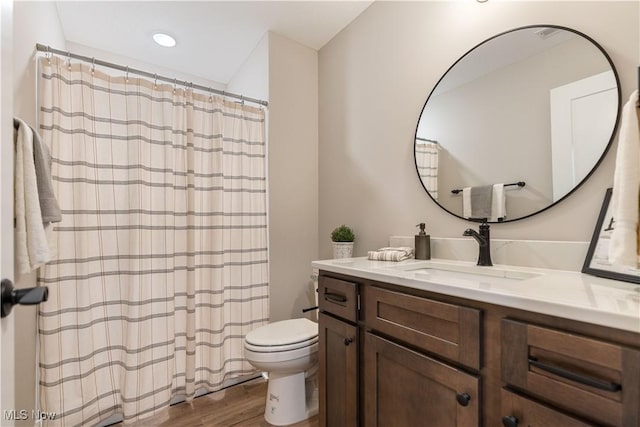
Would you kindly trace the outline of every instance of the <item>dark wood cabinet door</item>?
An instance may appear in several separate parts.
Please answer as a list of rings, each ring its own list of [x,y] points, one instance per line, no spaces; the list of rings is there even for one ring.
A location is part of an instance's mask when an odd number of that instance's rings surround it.
[[[327,427],[356,427],[358,423],[358,344],[357,327],[320,312],[319,317],[319,411],[320,426]]]
[[[368,427],[378,426],[383,427],[429,426],[438,427],[471,427],[480,425],[479,378],[419,353],[367,332],[364,337],[364,425]]]

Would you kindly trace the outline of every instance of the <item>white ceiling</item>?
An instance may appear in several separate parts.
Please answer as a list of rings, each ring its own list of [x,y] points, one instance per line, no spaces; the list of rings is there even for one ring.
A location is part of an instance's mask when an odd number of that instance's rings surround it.
[[[372,1],[98,1],[57,1],[57,7],[62,27],[67,41],[84,45],[226,84],[233,76],[267,31],[272,31],[314,49],[318,50],[370,5]],[[173,48],[163,48],[154,43],[151,35],[159,29],[177,38],[177,46]]]

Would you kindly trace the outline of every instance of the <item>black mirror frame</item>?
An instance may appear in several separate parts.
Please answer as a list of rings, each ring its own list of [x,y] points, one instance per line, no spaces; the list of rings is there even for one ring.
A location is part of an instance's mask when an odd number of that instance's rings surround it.
[[[551,24],[536,24],[534,25],[522,26],[505,31],[486,39],[469,50],[464,54],[449,67],[436,83],[427,98],[418,116],[413,142],[414,148],[414,163],[418,179],[423,188],[431,200],[442,209],[446,212],[456,217],[464,220],[473,222],[473,219],[466,218],[451,211],[442,206],[438,201],[431,196],[420,176],[417,162],[416,149],[416,142],[419,123],[428,102],[436,88],[449,72],[452,69],[464,58],[477,48],[496,38],[515,31],[540,27],[560,29],[574,33],[586,39],[599,49],[608,62],[614,75],[617,84],[618,106],[615,123],[609,140],[601,156],[587,175],[570,191],[561,198],[544,208],[527,215],[521,217],[499,221],[488,221],[494,224],[513,222],[529,218],[545,211],[565,200],[586,182],[596,170],[603,161],[611,146],[616,136],[621,115],[622,97],[621,85],[618,73],[613,62],[608,54],[601,45],[592,38],[585,34],[572,28]]]

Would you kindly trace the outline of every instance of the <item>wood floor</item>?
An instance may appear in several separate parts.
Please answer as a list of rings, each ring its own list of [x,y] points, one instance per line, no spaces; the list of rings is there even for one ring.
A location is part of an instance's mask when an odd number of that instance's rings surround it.
[[[127,426],[144,427],[176,427],[180,426],[189,427],[262,427],[271,426],[264,419],[264,413],[267,388],[266,381],[262,379],[255,379],[242,384],[238,385],[194,399],[192,402],[176,404],[167,409],[163,414],[148,418]],[[319,423],[317,415],[312,418],[293,425],[291,427],[318,427]]]

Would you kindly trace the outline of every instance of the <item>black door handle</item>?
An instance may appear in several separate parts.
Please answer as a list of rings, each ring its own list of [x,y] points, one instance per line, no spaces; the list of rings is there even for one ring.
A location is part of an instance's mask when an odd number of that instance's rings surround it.
[[[353,338],[347,337],[348,338],[344,338],[344,345],[346,346],[350,345],[353,341]]]
[[[14,289],[13,284],[10,279],[2,279],[1,284],[1,297],[2,301],[1,306],[1,317],[5,317],[10,313],[13,306],[18,304],[23,305],[35,305],[48,300],[48,289],[46,286],[42,287],[36,287],[21,289]]]
[[[572,381],[598,389],[611,392],[616,392],[622,389],[620,384],[604,381],[584,375],[573,372],[560,367],[540,362],[535,357],[529,357],[528,361],[530,365]]]

